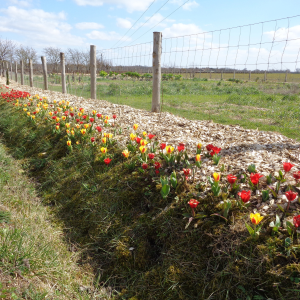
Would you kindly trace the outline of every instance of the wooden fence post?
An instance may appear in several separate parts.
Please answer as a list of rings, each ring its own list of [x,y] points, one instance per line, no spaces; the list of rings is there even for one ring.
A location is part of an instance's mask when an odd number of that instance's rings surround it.
[[[18,82],[18,71],[17,60],[15,63],[15,81]]]
[[[48,90],[48,84],[47,69],[46,57],[45,56],[41,56],[42,66],[43,72],[44,86],[44,90]]]
[[[30,83],[30,87],[33,87],[33,70],[32,59],[29,59],[29,75]]]
[[[234,80],[235,78],[235,71],[234,69],[233,78]]]
[[[24,85],[24,67],[23,60],[20,61],[21,67],[21,85]]]
[[[223,80],[223,71],[221,71],[221,80]]]
[[[249,71],[249,81],[251,81],[251,71]]]
[[[267,71],[265,71],[264,74],[264,80],[266,83],[267,77]]]
[[[152,68],[153,76],[153,80],[152,101],[152,107],[151,111],[154,112],[160,112],[160,98],[161,76],[161,55],[162,37],[162,33],[160,32],[154,32],[153,35],[153,70]]]
[[[285,82],[287,82],[287,78],[288,72],[286,69],[285,78]]]
[[[60,55],[61,72],[62,86],[62,93],[66,94],[66,85],[65,68],[65,57],[64,53],[61,52]]]
[[[91,94],[91,99],[96,99],[96,87],[97,89],[96,82],[96,46],[94,45],[90,45],[90,70]]]

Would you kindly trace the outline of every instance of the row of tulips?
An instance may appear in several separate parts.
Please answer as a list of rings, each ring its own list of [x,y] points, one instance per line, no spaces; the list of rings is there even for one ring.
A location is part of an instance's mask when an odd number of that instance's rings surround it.
[[[73,146],[83,147],[87,145],[93,147],[99,146],[103,163],[109,166],[113,159],[108,155],[109,149],[114,144],[113,137],[117,132],[123,132],[116,125],[117,116],[113,114],[112,119],[108,116],[104,116],[95,110],[90,114],[83,108],[72,107],[68,101],[55,101],[49,105],[47,98],[40,98],[38,94],[31,97],[28,93],[13,90],[10,92],[2,93],[1,97],[8,102],[12,102],[16,109],[23,112],[34,122],[38,122],[37,117],[41,120],[46,120],[53,128],[53,133],[65,135],[67,148],[72,152]],[[133,156],[138,156],[140,166],[139,170],[144,173],[155,176],[159,176],[162,184],[162,195],[165,199],[171,191],[171,186],[175,189],[181,179],[183,184],[194,182],[197,169],[202,167],[202,156],[210,157],[215,165],[219,164],[221,149],[211,144],[205,146],[206,152],[200,143],[196,144],[194,157],[189,157],[184,143],[175,146],[157,142],[154,134],[139,130],[139,125],[134,123],[132,132],[129,137],[126,149],[122,150],[122,155],[126,160]],[[260,178],[264,177],[255,170],[255,165],[248,166],[249,176],[242,174],[236,176],[232,174],[227,174],[227,181],[221,183],[221,176],[224,169],[222,165],[220,173],[215,173],[207,179],[211,186],[211,192],[215,198],[223,199],[224,204],[222,217],[226,220],[233,201],[229,198],[238,195],[237,205],[244,208],[251,205],[251,192],[259,189]],[[269,194],[278,195],[281,183],[285,182],[285,176],[295,166],[288,162],[283,162],[284,175],[280,170],[275,189],[269,186],[267,191],[262,191],[263,200],[269,200]],[[263,218],[259,213],[254,214],[250,213],[250,220],[254,224],[254,228],[246,224],[247,229],[251,235],[257,236],[262,226],[257,226]],[[204,216],[194,213],[199,203],[197,199],[191,199],[188,203],[191,208],[192,213],[189,217],[189,224],[193,219]],[[285,195],[290,204],[298,195],[290,185]],[[298,186],[300,178],[300,171],[294,171],[293,176]],[[245,183],[248,177],[249,189],[241,190],[239,183]],[[295,215],[294,220],[295,229],[300,225],[300,215]],[[162,174],[162,168],[168,168],[171,175]],[[114,134],[103,131],[107,127],[114,130]],[[271,174],[267,179],[268,185],[272,182]],[[290,209],[288,204],[286,212]]]

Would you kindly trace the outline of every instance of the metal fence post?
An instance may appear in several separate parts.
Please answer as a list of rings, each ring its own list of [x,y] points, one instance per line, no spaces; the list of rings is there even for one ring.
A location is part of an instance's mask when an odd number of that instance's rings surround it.
[[[65,68],[65,57],[64,53],[61,52],[60,55],[61,72],[62,86],[62,93],[66,94],[66,85]]]
[[[287,82],[287,78],[288,72],[286,69],[285,78],[285,82]]]
[[[24,85],[24,67],[23,60],[20,61],[21,67],[21,85]]]
[[[249,71],[249,81],[251,81],[251,71]]]
[[[160,97],[161,77],[161,53],[162,37],[162,33],[160,32],[154,32],[153,35],[153,80],[152,101],[152,107],[151,111],[154,112],[160,112]]]
[[[90,45],[90,72],[91,94],[91,99],[96,99],[96,62],[96,46],[94,45]]]
[[[33,70],[32,59],[29,59],[29,73],[30,83],[30,87],[33,87]]]
[[[43,71],[44,85],[44,90],[48,90],[48,84],[47,69],[46,57],[42,56],[41,55],[42,67]]]

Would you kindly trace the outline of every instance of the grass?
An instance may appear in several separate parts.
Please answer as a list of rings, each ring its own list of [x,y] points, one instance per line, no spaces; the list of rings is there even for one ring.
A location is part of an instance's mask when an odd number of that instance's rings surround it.
[[[20,164],[11,157],[7,155],[4,146],[0,144],[0,260],[0,299],[30,299],[34,300],[49,299],[90,299],[90,295],[85,290],[79,291],[83,287],[93,287],[94,276],[88,266],[79,267],[77,263],[81,258],[79,252],[70,252],[68,244],[62,239],[62,229],[52,217],[49,209],[42,205],[40,200],[37,196],[34,185],[25,175]]]
[[[257,129],[265,131],[275,131],[294,139],[300,140],[300,116],[299,103],[300,85],[291,83],[278,83],[270,81],[264,82],[260,80],[258,82],[228,81],[217,81],[211,80],[205,81],[203,79],[195,78],[191,80],[171,81],[162,81],[162,99],[163,105],[162,110],[190,119],[203,120],[212,120],[215,122],[225,124],[236,124],[248,129]],[[150,110],[152,99],[152,81],[112,80],[98,78],[97,93],[97,98],[106,100],[114,103],[129,105],[136,108]],[[81,83],[70,83],[68,86],[69,93],[88,98],[90,97],[89,77],[83,77]],[[50,84],[50,89],[56,91],[62,91],[59,84]],[[36,83],[37,86],[42,88],[42,83]]]
[[[75,147],[71,153],[67,149],[64,133],[54,135],[51,126],[42,120],[37,124],[33,123],[25,115],[18,112],[9,104],[3,101],[0,105],[0,128],[3,133],[5,142],[12,155],[21,160],[24,169],[39,182],[39,193],[44,203],[64,226],[64,234],[67,240],[86,248],[82,255],[89,263],[102,286],[116,290],[115,299],[139,300],[217,299],[265,300],[270,299],[300,299],[300,251],[298,237],[294,237],[292,246],[288,247],[284,243],[287,233],[272,236],[268,225],[272,218],[266,216],[261,234],[257,240],[252,240],[245,228],[245,221],[249,221],[249,216],[236,207],[230,211],[228,223],[210,215],[220,210],[218,202],[212,197],[201,198],[202,185],[181,184],[165,200],[160,197],[161,185],[146,174],[142,175],[137,169],[126,168],[119,148],[116,144],[110,145],[108,151],[113,159],[109,169],[100,163],[99,147]],[[201,201],[197,209],[208,217],[196,221],[187,228],[183,213],[189,211],[188,200],[195,197]],[[24,203],[23,196],[17,195],[16,202]],[[70,274],[61,273],[60,277],[65,280]],[[43,259],[38,259],[34,264],[39,265]]]

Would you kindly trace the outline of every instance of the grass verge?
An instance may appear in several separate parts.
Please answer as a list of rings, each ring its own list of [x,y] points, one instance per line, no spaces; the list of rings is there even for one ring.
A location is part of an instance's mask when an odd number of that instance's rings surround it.
[[[43,206],[36,194],[34,185],[23,173],[22,166],[6,153],[4,146],[0,143],[0,246],[0,299],[7,299],[89,299],[93,291],[93,274],[88,266],[79,267],[77,263],[80,259],[80,252],[70,252],[70,247],[63,239],[63,232],[59,225],[55,224],[49,209]]]

